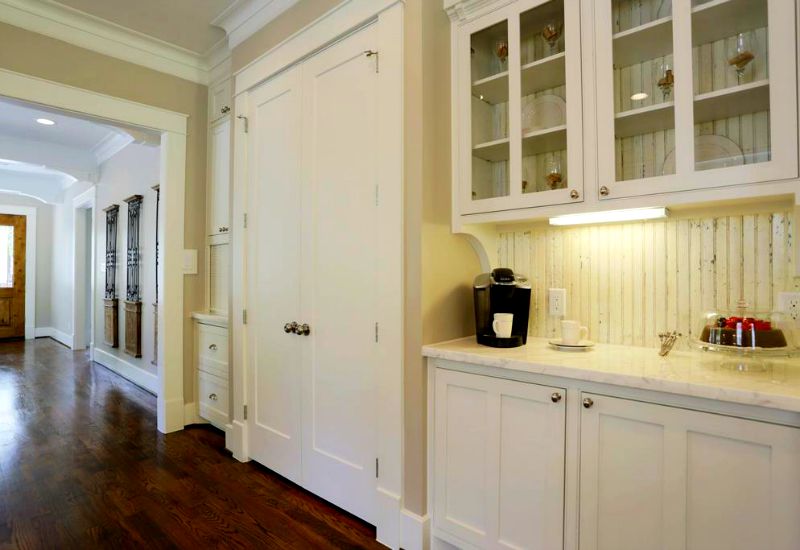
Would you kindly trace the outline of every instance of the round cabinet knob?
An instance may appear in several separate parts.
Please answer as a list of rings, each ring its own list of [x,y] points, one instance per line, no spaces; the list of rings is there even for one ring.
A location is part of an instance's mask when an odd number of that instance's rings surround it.
[[[608,187],[606,186],[601,186],[599,189],[599,194],[604,197],[608,196],[610,193],[610,191]]]
[[[212,351],[216,351],[218,348],[216,344],[212,344],[208,346],[208,349]]]
[[[561,393],[557,392],[555,392],[551,394],[551,401],[555,403],[557,403],[561,401],[562,397]]]
[[[580,193],[576,190],[574,189],[570,191],[570,197],[571,199],[576,200],[580,197]]]
[[[210,400],[215,401],[218,399],[217,394],[213,393],[208,396]]]
[[[594,404],[594,402],[590,397],[589,399],[588,397],[583,399],[583,407],[589,409],[587,408],[591,408]]]
[[[286,323],[284,326],[284,332],[287,333],[297,333],[298,328],[298,324],[295,322],[289,322],[291,323]]]
[[[297,327],[297,329],[296,333],[299,335],[308,336],[310,333],[310,327],[308,324],[304,323]]]

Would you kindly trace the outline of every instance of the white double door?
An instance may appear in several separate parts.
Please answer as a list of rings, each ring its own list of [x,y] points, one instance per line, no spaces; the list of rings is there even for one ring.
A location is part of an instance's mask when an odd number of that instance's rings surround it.
[[[374,26],[367,27],[249,92],[247,275],[248,416],[250,457],[315,493],[367,521],[375,523],[376,455],[376,273],[379,244],[377,226],[377,79],[375,58],[364,54],[374,48]],[[308,336],[284,331],[286,323],[309,324]]]

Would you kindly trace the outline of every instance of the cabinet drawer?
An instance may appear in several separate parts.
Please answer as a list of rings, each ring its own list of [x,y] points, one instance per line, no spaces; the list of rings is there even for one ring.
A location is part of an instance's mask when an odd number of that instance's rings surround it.
[[[197,371],[213,375],[226,381],[229,379],[229,367],[228,363],[205,357],[197,357]]]
[[[215,376],[201,371],[198,374],[198,388],[199,416],[222,428],[228,423],[229,400],[227,380]]]
[[[227,329],[210,325],[198,324],[197,327],[196,353],[199,361],[205,358],[227,365],[228,361],[228,333]]]

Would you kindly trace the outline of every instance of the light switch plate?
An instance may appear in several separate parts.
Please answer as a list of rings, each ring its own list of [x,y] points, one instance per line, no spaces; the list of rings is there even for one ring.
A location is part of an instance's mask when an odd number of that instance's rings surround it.
[[[552,288],[548,290],[548,295],[549,315],[554,316],[561,317],[565,316],[567,307],[566,300],[567,300],[566,289],[560,288]]]
[[[784,292],[780,292],[778,299],[778,309],[790,317],[794,322],[795,328],[800,328],[800,293]]]
[[[198,257],[196,249],[184,249],[183,254],[183,275],[196,275],[198,272]]]

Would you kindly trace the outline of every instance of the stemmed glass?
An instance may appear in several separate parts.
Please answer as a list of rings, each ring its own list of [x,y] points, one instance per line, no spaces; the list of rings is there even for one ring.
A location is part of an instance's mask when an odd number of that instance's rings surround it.
[[[549,44],[550,50],[550,55],[553,55],[557,53],[557,46],[563,30],[563,25],[552,20],[545,25],[541,33],[544,40]]]
[[[508,55],[509,50],[508,46],[508,42],[503,40],[498,40],[495,45],[495,53],[499,62],[499,72],[506,70],[506,63]]]
[[[738,33],[736,40],[736,51],[735,55],[728,59],[728,63],[735,68],[737,76],[737,83],[741,84],[747,66],[754,60],[755,56],[750,47],[750,40],[747,34],[743,33]]]
[[[658,87],[662,91],[663,101],[668,101],[674,86],[674,75],[671,63],[667,61],[665,61],[660,64],[660,71],[661,77],[657,82]]]
[[[563,181],[563,177],[560,156],[554,154],[547,160],[546,167],[546,180],[548,185],[551,190],[559,189]]]

